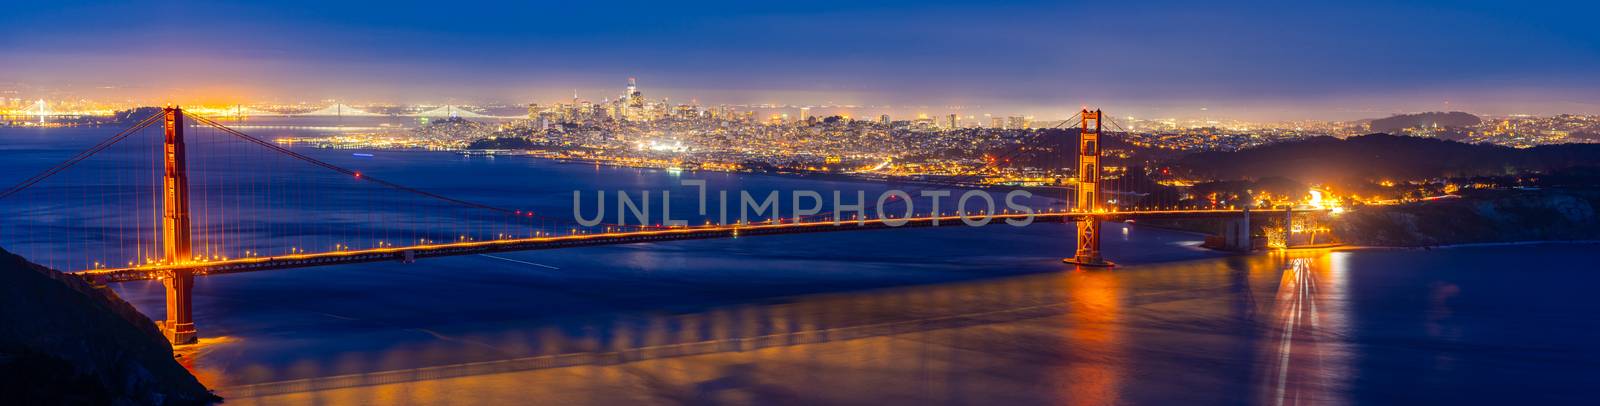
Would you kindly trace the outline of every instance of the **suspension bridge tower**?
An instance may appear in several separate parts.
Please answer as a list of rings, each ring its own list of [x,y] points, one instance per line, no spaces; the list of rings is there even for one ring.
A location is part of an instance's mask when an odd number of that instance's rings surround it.
[[[163,197],[163,233],[164,261],[171,264],[179,264],[192,261],[187,170],[182,109],[174,106],[164,109],[165,117]],[[166,289],[166,319],[161,322],[161,328],[172,344],[189,344],[197,341],[197,335],[192,316],[192,293],[194,278],[193,270],[179,268],[169,272],[163,281]]]
[[[1086,214],[1077,222],[1076,245],[1075,257],[1063,259],[1062,262],[1091,267],[1109,267],[1114,265],[1102,257],[1100,249],[1101,237],[1101,218],[1095,214],[1102,211],[1099,203],[1103,198],[1100,192],[1101,150],[1100,136],[1102,111],[1098,110],[1090,111],[1085,109],[1080,112],[1080,140],[1077,157],[1078,180],[1076,184],[1077,196],[1074,211]]]

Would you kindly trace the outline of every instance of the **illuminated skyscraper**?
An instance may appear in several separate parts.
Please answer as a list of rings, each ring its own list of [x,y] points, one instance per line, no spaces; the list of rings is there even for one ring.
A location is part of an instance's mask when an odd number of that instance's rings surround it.
[[[1027,120],[1023,117],[1019,116],[1008,116],[1007,121],[1006,129],[1028,129],[1028,124]]]
[[[882,114],[879,119],[880,123],[881,124],[886,126],[890,125],[891,121],[890,116],[887,114]]]
[[[648,119],[647,114],[647,103],[637,86],[635,77],[629,77],[627,86],[624,95],[617,100],[620,106],[618,116],[626,120],[635,121],[643,121]]]
[[[949,114],[947,117],[947,128],[951,129],[955,129],[959,127],[958,114]]]

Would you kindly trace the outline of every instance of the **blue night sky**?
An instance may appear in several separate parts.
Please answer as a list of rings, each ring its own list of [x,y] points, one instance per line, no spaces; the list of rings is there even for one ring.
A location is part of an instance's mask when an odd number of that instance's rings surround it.
[[[25,1],[8,3],[0,17],[0,85],[57,89],[89,95],[157,99],[323,100],[418,102],[550,102],[568,98],[574,89],[591,100],[616,95],[628,76],[637,76],[647,96],[716,103],[838,103],[920,105],[934,111],[962,105],[974,113],[1027,113],[1048,116],[1086,104],[1145,115],[1217,114],[1238,117],[1363,118],[1401,111],[1457,109],[1483,113],[1600,112],[1600,6],[1593,2],[1441,1],[1365,2],[1230,1],[1168,2],[887,1],[701,2],[562,1],[470,5],[466,2],[362,2],[358,1],[182,2],[156,0],[137,2]]]

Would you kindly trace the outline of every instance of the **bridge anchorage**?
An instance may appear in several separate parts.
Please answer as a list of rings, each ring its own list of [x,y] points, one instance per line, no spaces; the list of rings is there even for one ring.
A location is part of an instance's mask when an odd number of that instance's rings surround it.
[[[1115,264],[1104,259],[1101,254],[1101,223],[1106,219],[1095,214],[1104,212],[1098,201],[1104,197],[1099,193],[1101,145],[1100,141],[1102,112],[1098,109],[1093,111],[1085,109],[1080,112],[1080,140],[1077,157],[1078,180],[1076,184],[1077,196],[1074,211],[1087,214],[1077,222],[1076,245],[1075,256],[1061,261],[1084,267],[1111,267]]]

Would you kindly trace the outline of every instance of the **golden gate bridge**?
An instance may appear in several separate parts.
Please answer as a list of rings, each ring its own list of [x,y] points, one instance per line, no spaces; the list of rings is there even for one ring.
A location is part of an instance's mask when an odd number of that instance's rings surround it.
[[[30,220],[31,225],[0,224],[0,242],[37,262],[100,283],[160,279],[166,287],[167,304],[162,329],[175,345],[196,341],[191,298],[195,276],[387,261],[408,263],[425,258],[517,251],[752,236],[966,225],[967,215],[980,215],[992,221],[1035,219],[1076,223],[1076,252],[1064,261],[1082,266],[1111,266],[1100,253],[1100,224],[1105,221],[1163,219],[1225,219],[1230,223],[1224,236],[1229,248],[1250,250],[1250,220],[1282,219],[1304,211],[1290,207],[1274,212],[1228,207],[1183,207],[1160,199],[1132,202],[1114,197],[1152,196],[1103,177],[1102,112],[1085,110],[1076,115],[1079,136],[1074,151],[1077,173],[1070,208],[1041,208],[1028,212],[912,212],[897,218],[859,215],[844,222],[833,212],[791,218],[773,217],[753,223],[688,226],[605,224],[587,227],[525,210],[458,198],[443,192],[392,182],[286,148],[174,107],[169,107],[1,192],[0,205],[7,220]]]

